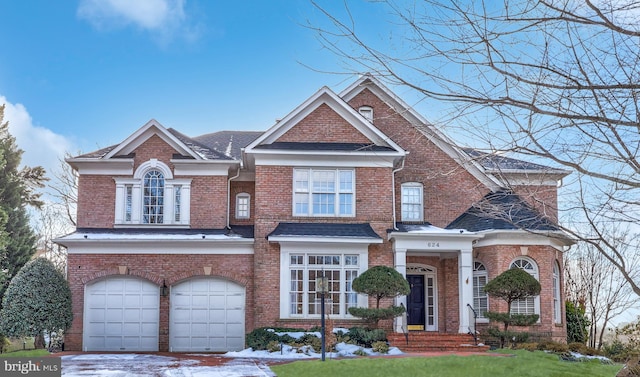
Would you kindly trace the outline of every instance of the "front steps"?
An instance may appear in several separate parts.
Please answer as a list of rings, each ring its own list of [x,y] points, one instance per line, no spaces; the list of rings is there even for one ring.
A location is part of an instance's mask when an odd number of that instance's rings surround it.
[[[410,353],[442,351],[461,352],[486,352],[491,347],[484,345],[475,345],[473,337],[469,334],[453,334],[432,332],[416,331],[409,331],[408,336],[408,343],[404,333],[389,333],[387,336],[390,346],[399,348],[401,351]]]

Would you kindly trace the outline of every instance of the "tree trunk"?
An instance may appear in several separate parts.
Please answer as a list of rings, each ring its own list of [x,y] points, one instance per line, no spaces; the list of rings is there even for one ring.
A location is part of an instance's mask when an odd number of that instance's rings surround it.
[[[40,333],[34,337],[34,348],[37,349],[45,349],[45,343],[43,334]]]

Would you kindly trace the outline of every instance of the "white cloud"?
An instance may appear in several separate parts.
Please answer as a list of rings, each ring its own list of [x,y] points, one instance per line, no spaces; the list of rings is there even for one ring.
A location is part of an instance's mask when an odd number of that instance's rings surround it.
[[[34,125],[33,121],[26,108],[21,104],[11,104],[5,97],[0,95],[0,106],[5,103],[4,120],[9,122],[9,131],[11,135],[15,137],[18,148],[24,151],[22,158],[22,164],[26,166],[41,166],[45,168],[48,177],[52,177],[51,173],[60,170],[60,159],[63,158],[66,151],[73,153],[76,149],[70,140],[46,128]]]
[[[78,7],[77,14],[79,18],[86,20],[99,30],[119,29],[133,25],[148,32],[162,43],[166,43],[176,36],[180,36],[190,41],[197,37],[197,27],[188,26],[185,10],[186,0],[81,0]]]

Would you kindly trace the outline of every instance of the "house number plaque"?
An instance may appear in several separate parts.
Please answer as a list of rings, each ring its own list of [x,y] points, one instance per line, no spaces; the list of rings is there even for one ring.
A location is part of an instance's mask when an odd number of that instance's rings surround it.
[[[440,247],[440,243],[438,242],[427,242],[426,244],[428,248],[438,248]]]

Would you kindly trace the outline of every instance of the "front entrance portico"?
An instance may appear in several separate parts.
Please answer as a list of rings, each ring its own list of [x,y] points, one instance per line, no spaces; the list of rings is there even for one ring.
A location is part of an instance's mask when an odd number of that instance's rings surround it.
[[[393,243],[394,261],[394,268],[408,279],[413,286],[411,295],[397,297],[395,305],[403,305],[407,310],[406,316],[396,318],[394,322],[394,332],[405,332],[409,330],[421,330],[420,326],[424,325],[423,331],[438,331],[437,290],[437,280],[436,269],[432,266],[415,263],[407,263],[407,256],[418,256],[446,258],[458,258],[458,297],[459,333],[469,333],[471,322],[468,307],[473,305],[473,263],[472,246],[474,241],[483,237],[483,235],[463,230],[448,230],[429,225],[405,225],[403,230],[389,232],[389,240]]]

